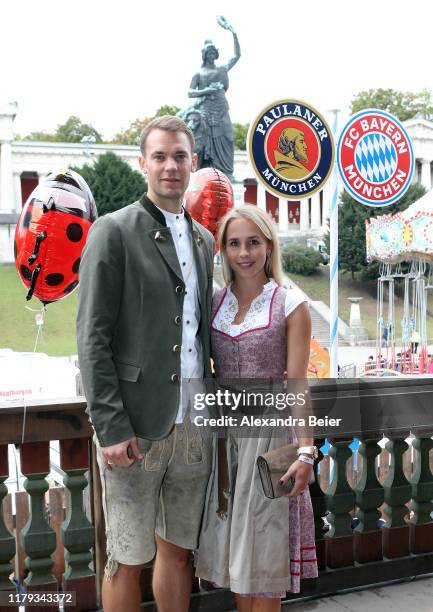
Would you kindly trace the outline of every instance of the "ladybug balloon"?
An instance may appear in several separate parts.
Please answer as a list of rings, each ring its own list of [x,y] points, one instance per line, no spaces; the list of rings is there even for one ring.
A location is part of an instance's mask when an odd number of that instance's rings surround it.
[[[77,287],[80,258],[90,226],[97,217],[97,212],[93,196],[87,184],[79,174],[71,170],[66,170],[50,174],[34,190],[23,207],[15,234],[15,261],[18,272],[24,284],[28,289],[26,299],[30,300],[34,294],[45,304],[58,300],[68,295]]]
[[[186,208],[193,218],[200,223],[211,232],[216,240],[217,236],[218,222],[233,206],[234,197],[232,185],[226,175],[214,168],[203,168],[192,174],[190,184],[185,195],[186,201]],[[215,246],[215,253],[219,248],[216,241]]]

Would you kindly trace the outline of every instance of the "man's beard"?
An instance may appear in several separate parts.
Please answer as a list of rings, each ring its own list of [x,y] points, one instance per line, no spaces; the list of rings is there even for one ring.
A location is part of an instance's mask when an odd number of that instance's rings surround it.
[[[307,156],[306,153],[299,154],[295,149],[293,153],[296,161],[308,162],[309,161]]]

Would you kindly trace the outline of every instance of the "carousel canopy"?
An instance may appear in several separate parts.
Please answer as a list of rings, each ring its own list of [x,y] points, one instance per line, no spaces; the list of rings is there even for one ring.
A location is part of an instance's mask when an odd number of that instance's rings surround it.
[[[367,261],[378,260],[385,263],[398,263],[403,261],[420,260],[433,262],[433,190],[431,190],[404,211],[394,215],[390,214],[372,218],[366,221],[366,231]]]

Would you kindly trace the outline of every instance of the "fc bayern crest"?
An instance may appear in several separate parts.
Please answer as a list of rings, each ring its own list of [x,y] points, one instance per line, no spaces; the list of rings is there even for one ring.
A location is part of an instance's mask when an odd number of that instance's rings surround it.
[[[248,138],[250,161],[258,178],[269,192],[289,200],[298,200],[309,196],[322,189],[331,172],[334,159],[334,144],[332,134],[327,123],[315,108],[301,101],[288,99],[274,102],[261,111],[250,127]]]
[[[384,111],[373,109],[368,109],[358,113],[351,118],[343,129],[338,142],[338,163],[339,171],[346,189],[354,199],[369,206],[376,207],[386,206],[400,199],[411,184],[414,168],[414,159],[411,141],[402,124],[392,115]]]

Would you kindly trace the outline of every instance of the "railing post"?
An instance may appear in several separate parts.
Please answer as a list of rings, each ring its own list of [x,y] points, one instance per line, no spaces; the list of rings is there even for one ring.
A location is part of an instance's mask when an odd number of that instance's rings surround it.
[[[65,591],[75,591],[76,595],[75,611],[85,611],[96,607],[96,584],[95,573],[89,566],[92,561],[92,554],[91,549],[94,544],[94,534],[93,529],[84,512],[83,491],[88,484],[85,473],[89,468],[89,442],[88,438],[60,440],[60,466],[65,473],[64,482],[68,492],[66,517],[61,527],[61,536],[65,551],[66,570],[63,576],[63,587]]]
[[[414,554],[428,553],[433,551],[433,521],[431,517],[431,513],[433,509],[433,476],[430,468],[429,455],[430,451],[433,447],[433,440],[429,437],[417,437],[413,440],[412,445],[417,454],[416,467],[410,482],[412,489],[412,495],[411,510],[413,510],[413,515],[410,521],[410,551]]]
[[[323,458],[323,454],[320,448],[324,443],[325,439],[315,439],[315,443],[319,449],[319,454],[314,466],[314,474],[315,476],[314,483],[310,485],[310,493],[313,507],[315,528],[315,535],[317,562],[319,570],[325,569],[326,565],[326,546],[324,530],[325,523],[323,517],[326,513],[326,498],[325,493],[319,485],[319,471],[320,463]]]
[[[56,539],[55,532],[50,526],[47,520],[45,505],[45,493],[48,489],[46,478],[49,472],[49,442],[39,442],[35,443],[25,443],[20,446],[21,464],[21,471],[27,477],[24,483],[24,487],[29,496],[30,506],[30,517],[21,532],[22,545],[27,555],[25,563],[29,573],[25,580],[26,592],[52,591],[57,592],[58,584],[52,573],[53,562],[50,555],[56,550]],[[39,606],[31,608],[34,612],[45,609]]]
[[[403,455],[409,447],[404,438],[408,436],[409,432],[399,432],[400,437],[392,439],[392,434],[388,434],[389,440],[386,444],[386,448],[390,454],[390,464],[388,474],[383,484],[385,505],[384,512],[387,518],[386,523],[382,528],[383,555],[387,558],[403,557],[409,554],[409,527],[405,520],[408,510],[406,503],[409,501],[411,493],[411,487],[405,476],[403,468]]]
[[[9,477],[8,456],[8,444],[1,444],[0,447],[0,591],[9,593],[14,593],[15,589],[9,578],[14,569],[10,561],[14,556],[16,551],[15,540],[14,536],[8,530],[5,523],[3,511],[3,500],[9,492],[4,482]]]
[[[327,565],[331,568],[336,568],[353,565],[353,533],[351,527],[351,519],[350,512],[354,506],[354,494],[348,483],[346,468],[347,461],[353,452],[349,447],[351,440],[344,441],[331,439],[332,446],[328,454],[334,461],[332,478],[326,494],[327,509],[331,512],[328,517],[331,527],[326,536],[326,549]]]
[[[360,522],[354,530],[354,545],[355,559],[359,564],[382,559],[382,534],[377,522],[381,515],[378,509],[382,504],[384,499],[384,491],[376,475],[376,457],[382,452],[377,440],[381,438],[378,436],[373,438],[363,439],[358,451],[363,458],[361,477],[354,489],[356,504],[359,508],[356,515]]]

